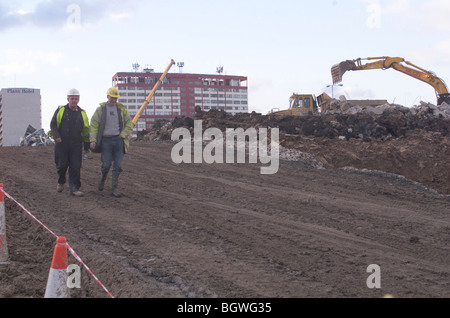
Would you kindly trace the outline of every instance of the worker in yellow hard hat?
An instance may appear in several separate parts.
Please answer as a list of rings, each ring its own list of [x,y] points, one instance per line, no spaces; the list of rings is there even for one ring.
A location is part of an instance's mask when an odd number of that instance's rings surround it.
[[[92,116],[90,126],[90,147],[93,152],[100,152],[102,164],[101,169],[102,176],[98,186],[98,191],[103,191],[108,172],[112,165],[112,195],[116,197],[120,196],[118,189],[118,182],[119,176],[122,171],[122,166],[125,152],[127,153],[129,145],[129,137],[132,133],[133,125],[132,119],[124,105],[118,102],[119,92],[115,86],[107,90],[107,102],[101,103]]]
[[[109,88],[107,92],[107,96],[109,96],[113,98],[118,98],[120,97],[119,92],[119,91],[116,87],[112,87],[110,88]]]

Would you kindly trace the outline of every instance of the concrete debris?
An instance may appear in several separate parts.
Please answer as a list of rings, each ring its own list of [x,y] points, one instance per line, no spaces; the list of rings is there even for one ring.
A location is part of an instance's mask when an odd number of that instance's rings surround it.
[[[45,146],[54,145],[55,143],[53,139],[45,133],[44,129],[42,129],[36,130],[33,126],[29,125],[28,126],[23,137],[20,138],[19,143],[20,146]]]
[[[351,115],[363,112],[376,115],[381,115],[385,112],[393,112],[398,111],[406,114],[409,113],[416,116],[427,116],[431,115],[440,118],[448,118],[450,115],[450,105],[444,103],[440,105],[434,105],[430,103],[420,102],[420,104],[410,108],[404,106],[385,103],[386,104],[375,105],[380,101],[375,101],[372,105],[363,101],[359,104],[355,103],[358,101],[348,101],[344,99],[335,100],[335,98],[330,104],[329,109],[324,112],[326,114],[340,114]]]
[[[418,105],[412,108],[411,111],[414,115],[423,116],[429,114],[430,114],[436,117],[449,118],[450,116],[450,105],[446,104],[445,102],[440,105],[435,105],[428,103],[421,102],[420,105]]]
[[[194,119],[201,120],[203,130],[213,127],[225,132],[226,128],[241,128],[245,130],[249,128],[279,128],[281,140],[284,135],[293,135],[319,137],[336,138],[347,140],[354,138],[361,139],[368,142],[376,140],[386,140],[403,136],[410,132],[421,130],[440,134],[448,137],[450,133],[450,106],[444,103],[438,106],[428,103],[421,102],[420,105],[410,108],[401,105],[387,104],[376,106],[366,106],[354,105],[344,100],[333,100],[330,110],[316,115],[306,116],[288,116],[282,117],[258,114],[254,112],[237,114],[233,116],[222,111],[212,110],[208,112],[197,110],[195,118],[184,117],[175,119],[171,121],[157,121],[151,130],[143,131],[138,134],[137,140],[149,140],[153,141],[160,140],[170,141],[173,130],[179,127],[188,128],[193,135]]]
[[[280,147],[280,160],[301,162],[310,167],[317,169],[324,169],[324,168],[323,164],[319,161],[312,155],[308,153],[300,151],[301,150],[296,149],[292,149],[284,147]]]

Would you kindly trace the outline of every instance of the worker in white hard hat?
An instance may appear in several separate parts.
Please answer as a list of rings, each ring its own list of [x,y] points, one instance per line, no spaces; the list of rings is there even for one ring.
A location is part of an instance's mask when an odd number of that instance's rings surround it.
[[[68,97],[68,99],[72,96],[71,100],[69,100],[69,107],[71,102],[72,104],[72,105],[78,104],[79,100],[80,93],[79,92],[77,89],[74,88],[69,90],[67,95]],[[89,141],[85,141],[83,146],[84,150],[83,159],[87,161],[88,157],[90,145]],[[76,98],[78,95],[78,102],[76,102]]]
[[[111,194],[116,197],[120,197],[118,190],[118,180],[122,170],[122,166],[124,158],[124,154],[127,153],[129,145],[129,138],[132,133],[133,125],[132,119],[124,105],[118,102],[119,92],[116,87],[112,87],[106,92],[107,102],[101,103],[94,113],[91,119],[90,132],[91,150],[94,152],[101,152],[101,159],[102,163],[101,170],[102,175],[98,185],[98,190],[103,191],[106,179],[112,165],[112,190]]]
[[[79,91],[76,89],[74,88],[69,90],[67,95],[68,97],[71,96],[77,96],[79,97],[80,95]]]
[[[84,196],[80,190],[81,184],[81,173],[83,144],[89,141],[89,120],[85,111],[78,106],[80,99],[80,92],[76,89],[70,89],[67,94],[67,104],[58,107],[53,116],[50,125],[51,130],[55,143],[55,162],[58,176],[57,191],[63,192],[66,181],[66,174],[68,169],[69,175],[69,188],[71,195],[78,196]]]

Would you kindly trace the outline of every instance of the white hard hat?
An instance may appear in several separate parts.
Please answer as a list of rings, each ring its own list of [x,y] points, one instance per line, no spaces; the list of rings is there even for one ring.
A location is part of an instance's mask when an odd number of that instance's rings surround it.
[[[72,89],[70,89],[67,94],[67,96],[80,96],[80,94],[78,90],[74,88]]]

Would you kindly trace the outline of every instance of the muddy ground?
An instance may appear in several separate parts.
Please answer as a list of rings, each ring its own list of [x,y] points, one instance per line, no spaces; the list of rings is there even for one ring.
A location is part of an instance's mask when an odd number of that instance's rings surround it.
[[[271,175],[261,175],[260,164],[174,164],[170,158],[174,142],[167,141],[167,130],[159,128],[134,141],[126,157],[120,183],[121,199],[110,196],[110,177],[104,192],[97,191],[101,156],[92,153],[82,164],[83,199],[70,196],[68,190],[58,194],[52,146],[0,148],[0,180],[6,192],[21,204],[5,198],[6,230],[9,263],[0,267],[0,298],[43,298],[56,238],[26,213],[25,208],[56,234],[67,238],[69,244],[115,298],[380,298],[387,294],[400,298],[448,298],[450,294],[450,164],[448,119],[432,119],[423,127],[410,121],[397,129],[387,129],[380,119],[374,121],[386,132],[379,135],[354,133],[357,128],[340,130],[345,118],[332,117],[333,124],[323,119],[308,119],[308,125],[280,129],[281,161],[278,173]],[[106,298],[110,297],[82,266],[82,288],[70,290],[73,298]],[[282,127],[284,122],[256,114],[245,114],[247,125],[258,127]],[[198,114],[206,126],[227,125],[236,120],[221,114]],[[366,271],[372,263],[380,266],[380,288],[368,288],[367,281],[372,272]],[[317,125],[318,120],[334,130],[306,129]],[[191,120],[183,120],[172,126],[192,125]],[[69,264],[80,264],[69,252]]]

